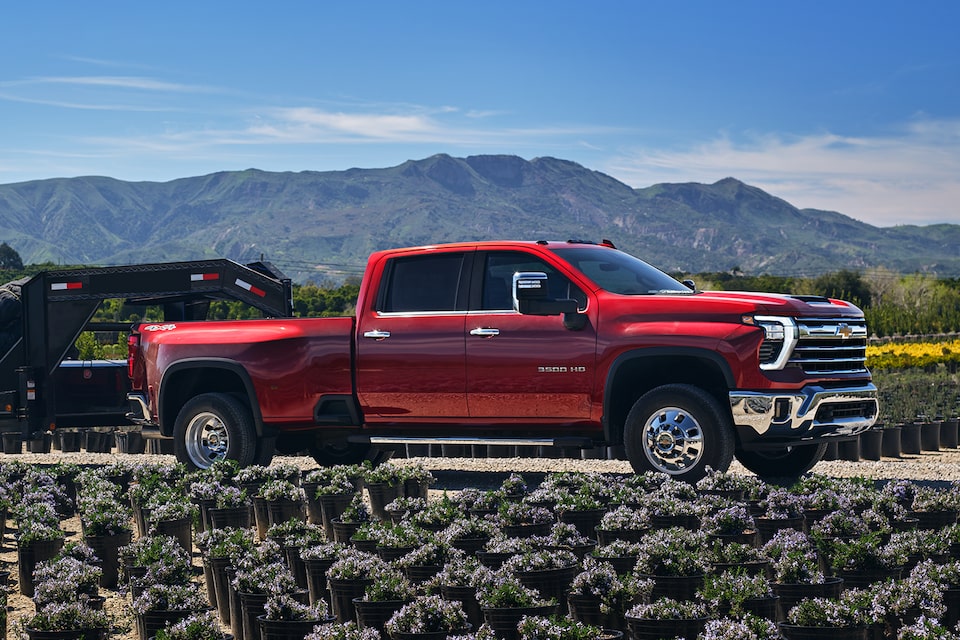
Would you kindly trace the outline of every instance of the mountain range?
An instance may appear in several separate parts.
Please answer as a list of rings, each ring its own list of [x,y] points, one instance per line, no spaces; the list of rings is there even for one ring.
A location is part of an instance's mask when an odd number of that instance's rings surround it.
[[[526,160],[515,156],[491,155],[457,158],[442,154],[388,168],[317,172],[230,171],[163,182],[129,182],[103,177],[49,179],[0,185],[0,238],[19,252],[24,263],[121,264],[226,257],[243,262],[266,258],[297,281],[336,279],[361,272],[368,253],[383,248],[482,239],[611,239],[617,246],[665,270],[691,273],[737,269],[749,274],[810,275],[843,269],[863,270],[881,266],[896,271],[960,275],[960,225],[875,227],[830,210],[802,209],[731,177],[712,183],[659,184],[637,189],[573,162],[547,157]]]

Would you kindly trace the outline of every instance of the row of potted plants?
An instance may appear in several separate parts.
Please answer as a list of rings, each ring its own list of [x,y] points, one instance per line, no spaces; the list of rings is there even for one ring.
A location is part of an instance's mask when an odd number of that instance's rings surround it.
[[[323,590],[378,560],[381,568],[357,598],[366,598],[366,587],[376,583],[369,598],[399,593],[416,602],[445,587],[471,587],[478,606],[491,610],[501,596],[533,593],[560,609],[571,607],[567,622],[585,614],[569,603],[566,590],[576,583],[594,586],[613,570],[620,605],[603,605],[616,616],[636,618],[657,612],[627,608],[627,592],[668,609],[690,602],[712,602],[706,576],[719,574],[722,564],[768,564],[776,585],[789,570],[813,583],[880,549],[892,557],[920,555],[933,546],[948,548],[958,536],[954,526],[938,532],[920,528],[920,514],[956,509],[956,492],[931,490],[895,481],[880,489],[862,480],[833,480],[813,475],[790,489],[765,485],[754,478],[712,473],[696,488],[653,474],[626,477],[589,474],[551,474],[534,489],[519,474],[508,477],[497,491],[464,491],[459,494],[426,501],[421,487],[430,481],[420,469],[415,490],[398,495],[382,508],[385,518],[378,519],[359,497],[357,475],[367,482],[378,477],[396,478],[400,464],[381,469],[333,468],[306,475],[280,468],[238,470],[226,464],[198,474],[186,474],[182,468],[149,465],[133,469],[106,468],[77,475],[81,522],[97,523],[102,511],[127,499],[146,516],[137,541],[117,549],[129,560],[129,572],[178,582],[174,548],[182,542],[150,525],[150,515],[172,513],[174,503],[196,518],[196,529],[207,531],[197,540],[209,569],[204,609],[216,602],[221,621],[224,617],[212,563],[225,548],[233,547],[230,564],[236,572],[229,584],[239,594],[256,587],[308,607],[327,608],[343,622],[353,600]],[[185,501],[217,498],[200,494],[212,485],[236,498],[242,507],[254,476],[260,476],[256,497],[267,500],[262,488],[283,481],[281,496],[301,505],[289,519],[273,519],[261,536],[260,529],[206,527],[200,509]],[[311,522],[304,503],[323,495],[349,496],[349,502],[331,523],[353,522],[358,525],[348,539],[332,543],[322,522]],[[134,607],[139,615],[187,598],[185,594],[133,582],[143,600]],[[703,579],[693,596],[670,600],[657,576],[697,574]],[[441,584],[435,576],[488,576],[480,567],[493,572],[483,584]],[[544,596],[559,574],[533,575],[563,569],[567,587]],[[57,482],[31,477],[27,485],[60,487]],[[857,523],[868,526],[870,544],[855,545],[864,536]],[[786,526],[784,534],[760,526],[773,521]],[[625,559],[629,565],[618,573],[612,561]],[[17,523],[23,538],[34,525]],[[56,515],[58,498],[44,500]],[[294,611],[292,606],[273,607],[280,611]],[[745,581],[730,577],[719,584]],[[321,575],[315,569],[330,560]],[[57,528],[46,508],[50,528]],[[161,564],[151,570],[150,557]],[[208,515],[218,507],[206,504]],[[930,558],[942,565],[948,558]],[[602,624],[615,618],[595,618]],[[120,488],[111,491],[102,481]]]

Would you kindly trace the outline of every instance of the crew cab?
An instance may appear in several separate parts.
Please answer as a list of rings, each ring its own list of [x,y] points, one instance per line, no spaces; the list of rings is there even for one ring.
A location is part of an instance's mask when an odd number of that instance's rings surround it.
[[[130,334],[131,419],[172,439],[179,461],[200,469],[226,457],[245,465],[268,462],[273,453],[308,450],[323,464],[362,460],[374,446],[395,443],[511,443],[590,447],[621,446],[635,471],[658,471],[693,481],[709,469],[726,470],[734,457],[762,476],[798,475],[815,465],[831,439],[851,438],[873,425],[878,412],[877,393],[865,364],[867,330],[861,310],[846,301],[811,296],[701,291],[604,242],[556,241],[488,241],[378,251],[368,258],[354,317],[270,319],[139,324]]]

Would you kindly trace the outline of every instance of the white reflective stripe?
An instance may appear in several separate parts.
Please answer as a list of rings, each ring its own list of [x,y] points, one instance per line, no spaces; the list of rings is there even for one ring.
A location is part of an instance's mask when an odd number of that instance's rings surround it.
[[[55,291],[67,290],[72,289],[82,289],[82,282],[63,282],[61,283],[51,283],[50,288]]]
[[[219,279],[219,273],[200,273],[198,274],[191,274],[190,279],[192,281],[196,281],[215,280]]]
[[[238,278],[235,282],[236,285],[248,291],[252,290],[252,286],[251,284],[239,279]]]

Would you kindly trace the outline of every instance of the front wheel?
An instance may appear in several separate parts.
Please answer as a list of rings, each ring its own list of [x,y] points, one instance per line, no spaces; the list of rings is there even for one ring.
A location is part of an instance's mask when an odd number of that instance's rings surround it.
[[[742,465],[762,478],[796,478],[808,471],[821,460],[826,450],[827,444],[812,444],[788,447],[779,450],[763,451],[736,451],[736,457]]]
[[[726,471],[733,457],[734,439],[732,420],[729,414],[712,395],[697,387],[683,384],[672,384],[655,388],[639,398],[627,416],[624,432],[624,442],[627,456],[634,470],[639,473],[650,471],[666,473],[675,478],[693,482],[703,477],[708,467],[718,471]]]
[[[216,461],[226,459],[236,460],[241,467],[249,466],[257,453],[257,438],[250,410],[242,401],[232,395],[219,393],[200,394],[188,401],[179,412],[174,427],[174,453],[179,461],[194,469],[207,469]]]

